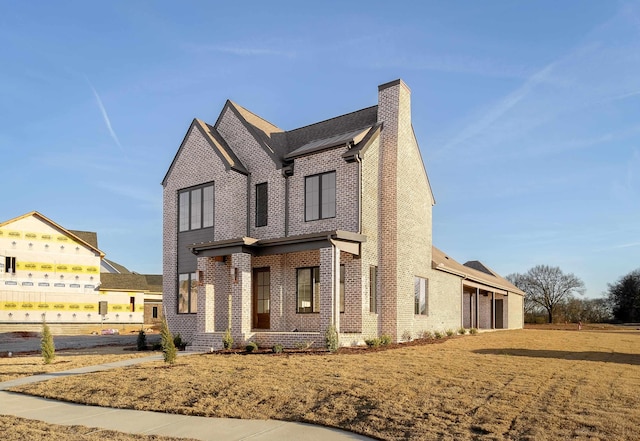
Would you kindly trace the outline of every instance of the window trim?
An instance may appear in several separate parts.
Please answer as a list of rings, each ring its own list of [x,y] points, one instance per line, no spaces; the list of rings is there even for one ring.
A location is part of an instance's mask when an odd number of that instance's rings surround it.
[[[263,227],[268,225],[268,182],[264,182],[255,185],[255,227]],[[259,208],[259,188],[265,188],[264,203],[264,218],[262,224],[260,221],[263,219],[260,219],[259,214],[261,211]]]
[[[178,190],[177,195],[177,206],[178,210],[177,219],[177,228],[179,233],[201,230],[207,228],[213,228],[215,221],[215,186],[214,182],[209,182],[207,183]],[[199,205],[200,211],[198,219],[199,219],[200,226],[196,228],[191,227],[194,220],[193,203],[193,193],[199,190],[200,196],[199,194],[200,201]],[[207,189],[211,188],[212,195],[211,204],[211,225],[204,226],[207,217],[205,211],[206,200],[205,199],[205,189]],[[186,215],[187,227],[182,230],[181,223],[183,212],[181,205],[181,197],[185,194],[188,196],[185,204],[187,211]]]
[[[197,272],[188,272],[186,273],[179,273],[177,280],[177,297],[176,310],[178,315],[189,314],[197,314],[197,291],[198,287],[197,280]],[[188,276],[187,277],[187,284],[188,288],[187,299],[187,311],[181,311],[180,308],[180,282],[181,284],[180,276],[184,275]],[[194,291],[195,289],[195,296],[193,296]]]
[[[305,267],[300,267],[296,268],[296,314],[316,314],[320,312],[320,310],[313,310],[316,303],[316,295],[320,297],[320,293],[315,293],[314,288],[319,281],[316,282],[314,278],[314,270],[318,269],[318,277],[320,277],[320,266],[309,266]],[[311,296],[310,300],[311,306],[311,311],[300,311],[299,300],[299,270],[311,270]],[[340,313],[344,313],[346,308],[346,265],[341,263],[340,268],[341,275],[340,276]],[[319,297],[317,303],[319,308],[321,308],[320,300]]]
[[[370,276],[369,285],[369,298],[370,306],[369,313],[378,313],[377,302],[377,281],[378,267],[375,265],[370,265],[369,270],[369,278]]]
[[[428,279],[423,277],[418,276],[414,276],[414,315],[425,316],[429,316],[428,293]],[[420,309],[421,300],[424,300],[424,310]],[[416,292],[416,287],[420,288]],[[421,295],[424,294],[424,297]]]
[[[305,176],[304,191],[304,218],[306,222],[335,218],[337,214],[337,175],[336,170],[329,171]],[[334,190],[334,207],[332,216],[323,215],[322,206],[322,195],[323,197],[322,187],[323,177],[333,174],[335,183]],[[308,179],[313,178],[318,176],[318,194],[317,201],[313,201],[318,207],[318,217],[310,219],[307,216],[307,191]]]

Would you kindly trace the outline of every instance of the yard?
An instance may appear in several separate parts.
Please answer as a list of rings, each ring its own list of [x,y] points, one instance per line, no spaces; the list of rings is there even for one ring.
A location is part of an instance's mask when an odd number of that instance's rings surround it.
[[[83,403],[196,415],[239,418],[267,418],[308,422],[337,427],[383,439],[521,440],[594,439],[637,440],[640,420],[640,330],[615,328],[611,329],[504,331],[452,338],[441,344],[425,344],[384,351],[359,351],[341,354],[290,355],[286,354],[205,354],[182,358],[172,367],[157,362],[83,376],[62,378],[15,389],[22,392]]]

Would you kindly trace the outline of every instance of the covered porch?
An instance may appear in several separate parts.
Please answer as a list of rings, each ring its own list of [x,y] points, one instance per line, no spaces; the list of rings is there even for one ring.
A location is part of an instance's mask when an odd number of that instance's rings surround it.
[[[341,326],[341,314],[345,309],[344,266],[352,271],[356,266],[364,236],[344,231],[333,231],[278,239],[260,240],[245,237],[237,240],[193,245],[190,250],[197,256],[198,268],[197,334],[192,346],[194,350],[220,349],[225,331],[229,329],[236,345],[253,340],[260,346],[271,346],[278,343],[290,348],[300,345],[324,346],[325,331],[333,324],[340,333],[343,328],[349,329],[352,325]]]
[[[489,329],[506,329],[509,327],[508,320],[508,292],[504,290],[478,283],[468,280],[464,280],[462,290],[462,322],[464,328]]]

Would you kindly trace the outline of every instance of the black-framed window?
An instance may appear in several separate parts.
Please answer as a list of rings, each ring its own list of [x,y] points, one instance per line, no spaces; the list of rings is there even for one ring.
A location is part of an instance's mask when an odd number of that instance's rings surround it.
[[[268,222],[268,183],[264,182],[256,185],[255,192],[255,206],[256,204],[255,223],[256,227],[266,226]]]
[[[158,308],[157,306],[153,306],[152,309],[152,318],[157,319],[158,317]]]
[[[369,273],[370,277],[370,281],[369,285],[370,291],[370,312],[377,313],[377,266],[371,265]]]
[[[320,312],[320,267],[297,268],[297,313],[315,313]],[[340,312],[344,312],[345,308],[345,266],[340,264]]]
[[[305,221],[311,221],[321,219],[332,218],[336,216],[336,171],[324,173],[305,177]]]
[[[178,287],[178,314],[189,313],[197,313],[197,279],[195,271],[194,273],[187,273],[179,274]]]
[[[417,315],[428,315],[428,280],[424,278],[415,276],[414,279],[414,299],[415,297],[414,313]]]
[[[213,183],[193,188],[179,191],[178,197],[179,201],[179,232],[205,228],[213,226],[214,218],[214,185]]]
[[[15,273],[16,271],[16,258],[14,257],[7,256],[6,255],[4,264],[5,264],[4,268],[4,272],[9,273]]]

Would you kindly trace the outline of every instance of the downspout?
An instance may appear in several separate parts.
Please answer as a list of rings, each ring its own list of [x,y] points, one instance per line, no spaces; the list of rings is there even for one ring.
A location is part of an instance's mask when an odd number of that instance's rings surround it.
[[[247,237],[251,237],[250,231],[250,227],[251,211],[250,213],[251,201],[250,197],[251,195],[251,181],[250,179],[251,175],[250,172],[247,176],[247,189],[246,212],[246,235]]]
[[[284,173],[285,183],[285,193],[284,200],[285,198],[284,219],[284,236],[288,238],[289,222],[289,177],[285,174]]]
[[[358,217],[357,222],[358,223],[357,228],[358,233],[362,235],[362,193],[363,195],[362,188],[362,165],[361,161],[362,159],[359,154],[354,155],[355,160],[358,164],[357,183],[357,189],[358,193],[356,199]]]

